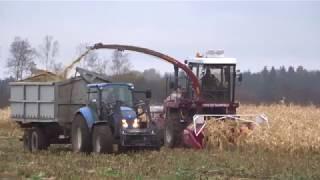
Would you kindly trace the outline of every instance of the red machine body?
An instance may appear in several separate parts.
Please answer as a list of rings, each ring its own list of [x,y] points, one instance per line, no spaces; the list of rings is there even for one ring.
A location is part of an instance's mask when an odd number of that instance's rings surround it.
[[[161,114],[157,119],[159,126],[159,128],[163,130],[163,142],[168,147],[186,146],[198,149],[203,148],[203,144],[202,142],[204,135],[201,133],[197,136],[190,127],[193,121],[193,116],[196,114],[235,114],[239,104],[234,101],[234,93],[236,77],[235,60],[231,58],[211,57],[209,56],[205,57],[198,55],[195,59],[191,59],[183,63],[174,58],[156,51],[145,48],[135,46],[112,44],[105,44],[99,43],[91,47],[90,50],[101,49],[114,49],[122,51],[126,50],[138,52],[157,57],[173,65],[174,67],[174,80],[172,90],[172,92],[164,101]],[[208,75],[204,75],[205,70],[210,73],[216,73],[218,77],[221,74],[219,87],[221,86],[220,90],[207,92],[205,89],[205,84],[203,80]],[[183,87],[179,83],[179,69],[182,69],[184,75],[185,83]],[[214,77],[209,75],[208,78],[209,79]],[[212,81],[208,81],[209,85]]]

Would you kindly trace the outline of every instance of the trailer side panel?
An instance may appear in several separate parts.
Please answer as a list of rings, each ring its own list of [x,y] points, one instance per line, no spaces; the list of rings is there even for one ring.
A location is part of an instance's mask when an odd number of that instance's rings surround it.
[[[24,123],[39,122],[56,122],[57,120],[55,114],[55,87],[53,83],[49,83],[33,82],[35,83],[27,82],[15,82],[10,84],[11,92],[10,103],[11,101],[11,116],[13,120]]]

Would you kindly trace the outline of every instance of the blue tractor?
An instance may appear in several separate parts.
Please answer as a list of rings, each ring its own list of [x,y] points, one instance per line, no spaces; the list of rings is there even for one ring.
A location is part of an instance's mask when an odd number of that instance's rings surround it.
[[[116,151],[116,149],[126,149],[130,147],[156,148],[160,148],[160,140],[157,128],[150,115],[149,100],[151,97],[151,91],[135,91],[134,86],[129,83],[100,83],[96,84],[87,84],[87,104],[76,111],[72,124],[71,131],[71,136],[72,148],[74,152],[85,152],[108,153],[112,153]],[[144,100],[137,100],[138,95],[144,94]]]

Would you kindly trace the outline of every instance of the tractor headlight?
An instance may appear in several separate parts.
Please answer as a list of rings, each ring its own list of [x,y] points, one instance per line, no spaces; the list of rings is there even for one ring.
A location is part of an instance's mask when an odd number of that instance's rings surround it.
[[[132,127],[135,128],[139,128],[139,123],[137,118],[135,119],[134,120]]]
[[[128,124],[126,120],[124,119],[122,119],[122,127],[124,128],[128,128]]]

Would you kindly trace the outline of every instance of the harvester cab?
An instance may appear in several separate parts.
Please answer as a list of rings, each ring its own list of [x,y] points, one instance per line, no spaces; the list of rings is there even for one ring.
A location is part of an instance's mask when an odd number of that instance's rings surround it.
[[[238,105],[235,101],[235,89],[236,81],[242,81],[242,75],[236,71],[236,58],[228,58],[224,57],[224,50],[210,50],[204,55],[197,53],[196,57],[184,61],[197,77],[200,84],[201,90],[201,100],[203,104],[204,111],[207,113],[236,114],[236,108]],[[213,107],[218,107],[213,111],[208,109]]]

